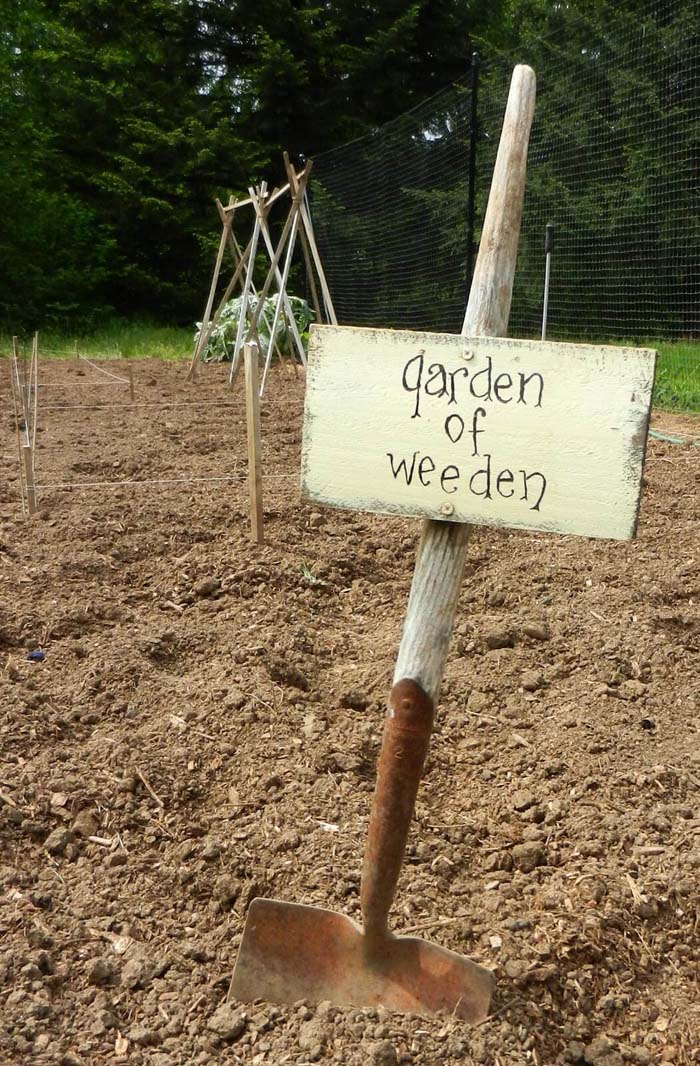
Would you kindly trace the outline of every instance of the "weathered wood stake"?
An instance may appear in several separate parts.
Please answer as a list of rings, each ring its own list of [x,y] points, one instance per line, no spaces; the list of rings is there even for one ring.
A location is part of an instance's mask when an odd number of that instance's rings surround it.
[[[10,365],[10,375],[16,431],[18,454],[18,462],[21,503],[23,515],[27,513],[25,480],[24,479],[24,461],[22,451],[21,430],[20,426],[21,420],[20,412],[21,408],[21,402],[17,356],[17,338],[13,336],[13,347]]]
[[[263,524],[263,508],[261,462],[261,441],[259,379],[258,369],[259,365],[259,352],[257,344],[248,341],[244,346],[247,438],[248,473],[251,520],[251,539],[260,546],[264,543]]]
[[[206,343],[206,338],[221,267],[227,243],[228,233],[233,221],[233,211],[224,221],[213,275],[202,323],[192,359],[188,375],[188,380],[196,380],[201,353]],[[233,206],[233,202],[230,198],[229,207]]]
[[[22,445],[22,456],[24,468],[28,512],[32,516],[36,511],[36,494],[34,478],[33,447],[29,444]]]
[[[462,331],[464,336],[501,336],[506,332],[511,302],[526,173],[527,149],[535,102],[535,75],[531,68],[521,65],[514,70],[473,281]],[[394,674],[395,683],[404,678],[414,679],[437,703],[463,575],[467,545],[472,529],[470,525],[428,520],[424,524],[418,551],[405,622]]]

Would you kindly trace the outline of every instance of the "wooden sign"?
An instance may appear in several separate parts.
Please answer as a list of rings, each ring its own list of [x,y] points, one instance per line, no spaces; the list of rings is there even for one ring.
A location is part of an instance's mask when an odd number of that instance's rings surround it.
[[[653,350],[331,326],[311,326],[302,454],[302,495],[311,502],[363,511],[422,516],[460,522],[628,540],[635,534],[656,356]]]

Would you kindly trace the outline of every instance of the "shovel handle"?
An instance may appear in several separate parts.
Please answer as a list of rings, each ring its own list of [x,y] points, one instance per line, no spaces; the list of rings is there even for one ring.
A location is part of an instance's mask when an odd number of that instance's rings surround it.
[[[391,690],[377,770],[377,779],[363,864],[360,897],[366,938],[383,940],[387,934],[387,922],[403,860],[406,843],[433,725],[434,703],[417,682],[411,679],[401,679]]]

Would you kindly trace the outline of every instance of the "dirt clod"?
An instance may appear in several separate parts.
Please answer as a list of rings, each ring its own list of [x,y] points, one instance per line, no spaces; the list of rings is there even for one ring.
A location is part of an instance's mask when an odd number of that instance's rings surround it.
[[[60,826],[51,832],[44,842],[44,846],[49,854],[58,856],[63,855],[73,839],[73,835],[71,831]]]
[[[240,1038],[246,1028],[247,1016],[245,1012],[228,1004],[222,1004],[207,1021],[207,1028],[216,1035],[221,1042],[230,1043]]]
[[[398,1062],[398,1057],[396,1049],[392,1043],[386,1040],[372,1044],[370,1051],[370,1060],[373,1066],[395,1066]]]
[[[118,983],[119,979],[119,972],[117,967],[112,959],[104,957],[94,959],[88,966],[86,975],[89,985],[99,986],[112,985]]]
[[[511,630],[499,628],[485,632],[483,636],[484,643],[488,649],[495,650],[505,648],[513,647],[515,643],[515,635]]]
[[[551,631],[548,625],[545,623],[533,621],[528,621],[523,624],[521,628],[523,634],[533,640],[540,641],[547,641],[551,639]]]
[[[536,868],[546,864],[546,856],[544,848],[538,841],[528,841],[521,844],[515,845],[512,851],[513,864],[520,871],[526,873],[530,873]]]

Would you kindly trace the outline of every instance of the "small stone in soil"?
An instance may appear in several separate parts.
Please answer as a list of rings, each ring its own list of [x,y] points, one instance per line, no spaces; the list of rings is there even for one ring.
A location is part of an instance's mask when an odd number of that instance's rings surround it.
[[[513,647],[515,643],[515,637],[512,631],[504,629],[494,629],[484,634],[484,641],[487,647],[491,650]]]
[[[545,623],[527,622],[522,627],[523,634],[532,639],[543,641],[549,640],[551,636],[549,628]]]
[[[398,1058],[396,1050],[393,1044],[387,1040],[383,1040],[373,1045],[371,1049],[371,1063],[375,1066],[395,1066],[398,1062]]]
[[[370,702],[369,697],[364,694],[354,690],[343,692],[339,699],[340,706],[343,708],[361,711],[366,709]]]
[[[328,1038],[325,1026],[320,1018],[313,1018],[301,1025],[298,1037],[298,1043],[301,1050],[308,1052],[314,1052],[319,1047],[322,1052],[326,1045]]]
[[[521,683],[523,689],[528,692],[534,692],[540,689],[544,686],[544,677],[539,671],[535,670],[524,671],[522,676]]]
[[[211,577],[207,577],[196,583],[193,589],[194,594],[199,598],[204,598],[212,596],[220,590],[221,586],[221,581],[217,578]]]
[[[51,832],[43,845],[50,855],[62,855],[73,839],[72,833],[66,828],[60,827]]]
[[[235,1009],[227,1004],[223,1004],[214,1013],[207,1022],[207,1028],[217,1036],[220,1041],[227,1043],[233,1042],[242,1035],[246,1027],[247,1015],[239,1009]]]
[[[124,986],[130,989],[134,989],[145,986],[151,979],[154,967],[148,960],[142,957],[135,957],[128,960],[125,964],[122,971],[122,982]]]
[[[598,1037],[584,1048],[584,1062],[590,1066],[623,1066],[623,1061],[621,1055],[616,1051],[611,1043],[604,1037]]]
[[[135,1023],[128,1032],[128,1036],[131,1041],[141,1047],[147,1047],[156,1045],[160,1043],[160,1037],[157,1032],[150,1030],[140,1023]]]
[[[530,873],[537,867],[546,865],[546,858],[544,849],[539,841],[527,841],[527,842],[517,845],[512,850],[512,854],[514,866],[519,870],[525,873]]]
[[[513,795],[512,802],[513,809],[517,812],[521,813],[532,807],[536,801],[536,796],[529,790],[523,789],[518,791]]]
[[[79,812],[72,824],[72,832],[77,835],[83,837],[91,836],[96,834],[98,827],[98,821],[95,815],[89,808],[86,808]]]
[[[235,878],[229,874],[222,874],[216,879],[213,889],[213,896],[225,906],[230,906],[237,898],[240,893],[240,882]]]
[[[633,679],[629,679],[622,682],[617,689],[616,694],[621,700],[631,701],[639,699],[646,694],[648,686],[639,680]]]
[[[95,959],[88,965],[87,975],[88,984],[96,986],[113,984],[118,981],[118,972],[112,960],[103,957]]]

